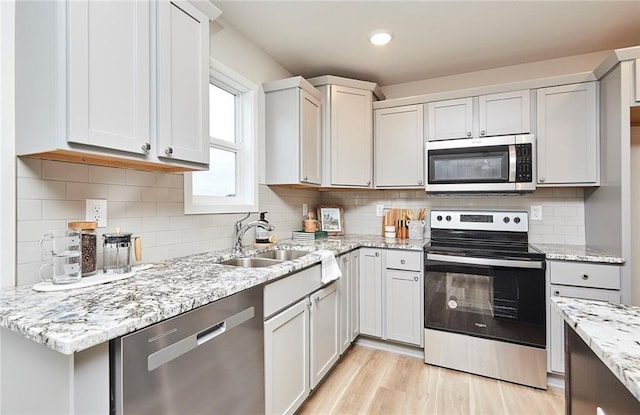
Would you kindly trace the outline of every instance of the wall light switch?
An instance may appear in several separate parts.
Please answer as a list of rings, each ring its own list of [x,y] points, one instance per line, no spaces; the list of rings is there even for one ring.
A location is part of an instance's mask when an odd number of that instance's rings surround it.
[[[384,216],[384,206],[383,204],[379,204],[377,205],[376,206],[376,216],[380,217]]]
[[[530,208],[530,219],[533,221],[540,221],[543,219],[542,212],[542,206],[538,205],[532,205]]]
[[[99,228],[107,227],[107,200],[103,199],[86,199],[86,221],[93,221],[97,222]]]
[[[303,203],[302,206],[302,216],[306,218],[308,214],[308,205],[307,203]]]

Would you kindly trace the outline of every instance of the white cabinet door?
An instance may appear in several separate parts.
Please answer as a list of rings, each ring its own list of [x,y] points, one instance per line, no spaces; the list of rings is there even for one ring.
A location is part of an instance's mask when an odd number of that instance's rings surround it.
[[[300,181],[302,182],[321,185],[321,110],[320,101],[307,92],[301,89],[300,92],[300,110],[301,114],[300,137]]]
[[[350,270],[350,286],[349,291],[350,299],[349,303],[350,311],[350,320],[349,324],[350,334],[350,341],[353,342],[360,333],[360,299],[359,295],[360,287],[359,289],[360,282],[359,278],[360,268],[360,251],[356,250],[351,253]]]
[[[338,285],[339,307],[340,322],[339,327],[339,351],[341,356],[351,343],[350,336],[350,310],[351,294],[350,296],[352,274],[351,276],[350,254],[342,254],[338,259],[339,266],[343,276],[337,281]]]
[[[309,331],[310,314],[309,309],[309,300],[307,296],[303,300],[283,311],[265,322],[264,328],[265,336],[265,413],[270,414],[293,414],[298,409],[308,396],[310,392],[310,364],[309,348],[310,344]]]
[[[428,137],[429,141],[438,140],[469,138],[472,137],[473,121],[473,113],[472,98],[456,99],[429,103],[427,104],[428,118]]]
[[[150,2],[70,1],[68,5],[68,76],[69,134],[67,140],[71,142],[141,154],[145,153],[146,143],[150,143],[150,117],[151,111],[150,88],[150,47]]]
[[[554,372],[560,373],[564,373],[564,335],[563,324],[564,320],[561,314],[552,306],[550,306],[549,313],[549,328],[548,351],[549,369]],[[593,300],[608,301],[614,303],[620,303],[620,292],[616,290],[609,290],[558,285],[550,284],[551,296],[558,296]]]
[[[510,92],[480,96],[479,99],[479,137],[530,133],[530,89]]]
[[[372,179],[373,138],[372,133],[372,91],[336,85],[331,85],[330,112],[330,144],[331,148],[330,157],[331,185],[338,186],[371,187]]]
[[[424,169],[423,171],[424,113],[423,105],[412,105],[401,107],[375,110],[374,121],[375,187],[418,187],[423,185]]]
[[[596,82],[589,82],[580,84],[569,85],[539,89],[537,93],[537,159],[538,185],[551,184],[576,184],[593,185],[599,183],[598,132],[598,107]]]
[[[367,249],[360,249],[360,273],[359,277],[360,283],[360,333],[372,336],[382,337],[382,274],[381,251],[376,249]]]
[[[395,340],[420,346],[422,342],[423,325],[422,320],[423,311],[422,298],[422,273],[417,272],[394,270],[387,269],[385,273],[386,282],[385,289],[385,305],[386,311],[385,328],[386,338],[390,340]]]
[[[209,127],[208,123],[209,111],[208,91],[209,87],[209,18],[187,1],[163,0],[158,3],[158,141],[156,152],[158,157],[209,164]]]
[[[311,304],[310,325],[310,385],[311,389],[315,388],[322,379],[330,370],[337,361],[339,356],[338,345],[339,341],[338,336],[339,319],[337,284],[335,282],[330,285],[310,295]]]

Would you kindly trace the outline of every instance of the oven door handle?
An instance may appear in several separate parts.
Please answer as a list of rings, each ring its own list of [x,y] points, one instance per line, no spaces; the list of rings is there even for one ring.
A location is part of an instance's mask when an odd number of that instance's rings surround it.
[[[489,266],[511,267],[518,268],[543,269],[543,262],[539,261],[510,260],[483,258],[454,256],[437,254],[427,253],[427,260],[446,262],[456,264],[484,265]]]

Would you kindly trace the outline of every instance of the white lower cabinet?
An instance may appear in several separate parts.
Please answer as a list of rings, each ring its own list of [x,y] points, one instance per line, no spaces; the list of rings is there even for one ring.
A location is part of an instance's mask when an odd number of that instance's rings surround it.
[[[336,363],[339,357],[339,313],[338,286],[337,281],[323,287],[320,281],[320,266],[318,265],[267,285],[265,289],[265,316],[270,317],[264,322],[265,360],[265,413],[270,414],[293,414]],[[273,314],[284,306],[287,308]]]
[[[358,266],[359,252],[358,250],[344,254],[337,258],[343,277],[338,280],[338,294],[340,305],[339,344],[340,356],[344,353],[355,339],[359,333],[359,299],[358,295],[359,289],[359,284],[358,277],[359,271]]]
[[[422,251],[401,250],[361,249],[360,257],[360,333],[386,340],[396,341],[418,346],[423,346],[423,290]]]
[[[616,303],[620,303],[620,266],[588,263],[580,263],[557,261],[547,261],[548,270],[549,292],[550,297],[557,296],[582,299],[605,301]],[[559,311],[549,304],[548,309],[548,324],[547,349],[548,371],[563,374],[564,370],[564,320]]]
[[[386,316],[385,323],[387,339],[418,345],[422,344],[423,335],[422,312],[423,308],[422,303],[422,273],[418,272],[387,269],[385,273],[385,281],[386,285],[385,292]]]

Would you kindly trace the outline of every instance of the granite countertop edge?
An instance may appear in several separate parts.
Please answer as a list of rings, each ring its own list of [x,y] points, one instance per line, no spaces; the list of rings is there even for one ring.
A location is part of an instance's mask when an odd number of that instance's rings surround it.
[[[637,339],[640,334],[640,307],[624,305],[592,300],[587,300],[559,297],[552,297],[552,303],[556,309],[560,311],[564,319],[589,347],[636,399],[640,400],[640,344]]]
[[[545,253],[547,260],[556,260],[580,262],[586,262],[607,264],[622,265],[625,263],[624,258],[605,252],[599,249],[588,246],[580,245],[543,244],[538,244],[536,243],[531,245]]]
[[[247,247],[240,255],[232,250],[224,250],[192,255],[154,263],[151,269],[140,271],[132,278],[81,289],[45,293],[34,291],[30,285],[0,290],[0,326],[66,355],[70,355],[221,299],[252,287],[278,279],[320,262],[320,255],[314,255],[313,251],[330,250],[337,256],[362,247],[422,251],[426,240],[389,240],[373,235],[353,235],[355,236],[335,237],[307,242],[281,241],[276,248],[309,251],[309,255],[268,267],[258,268],[245,268],[221,265],[219,262],[241,256],[250,256],[273,248],[252,249]]]

